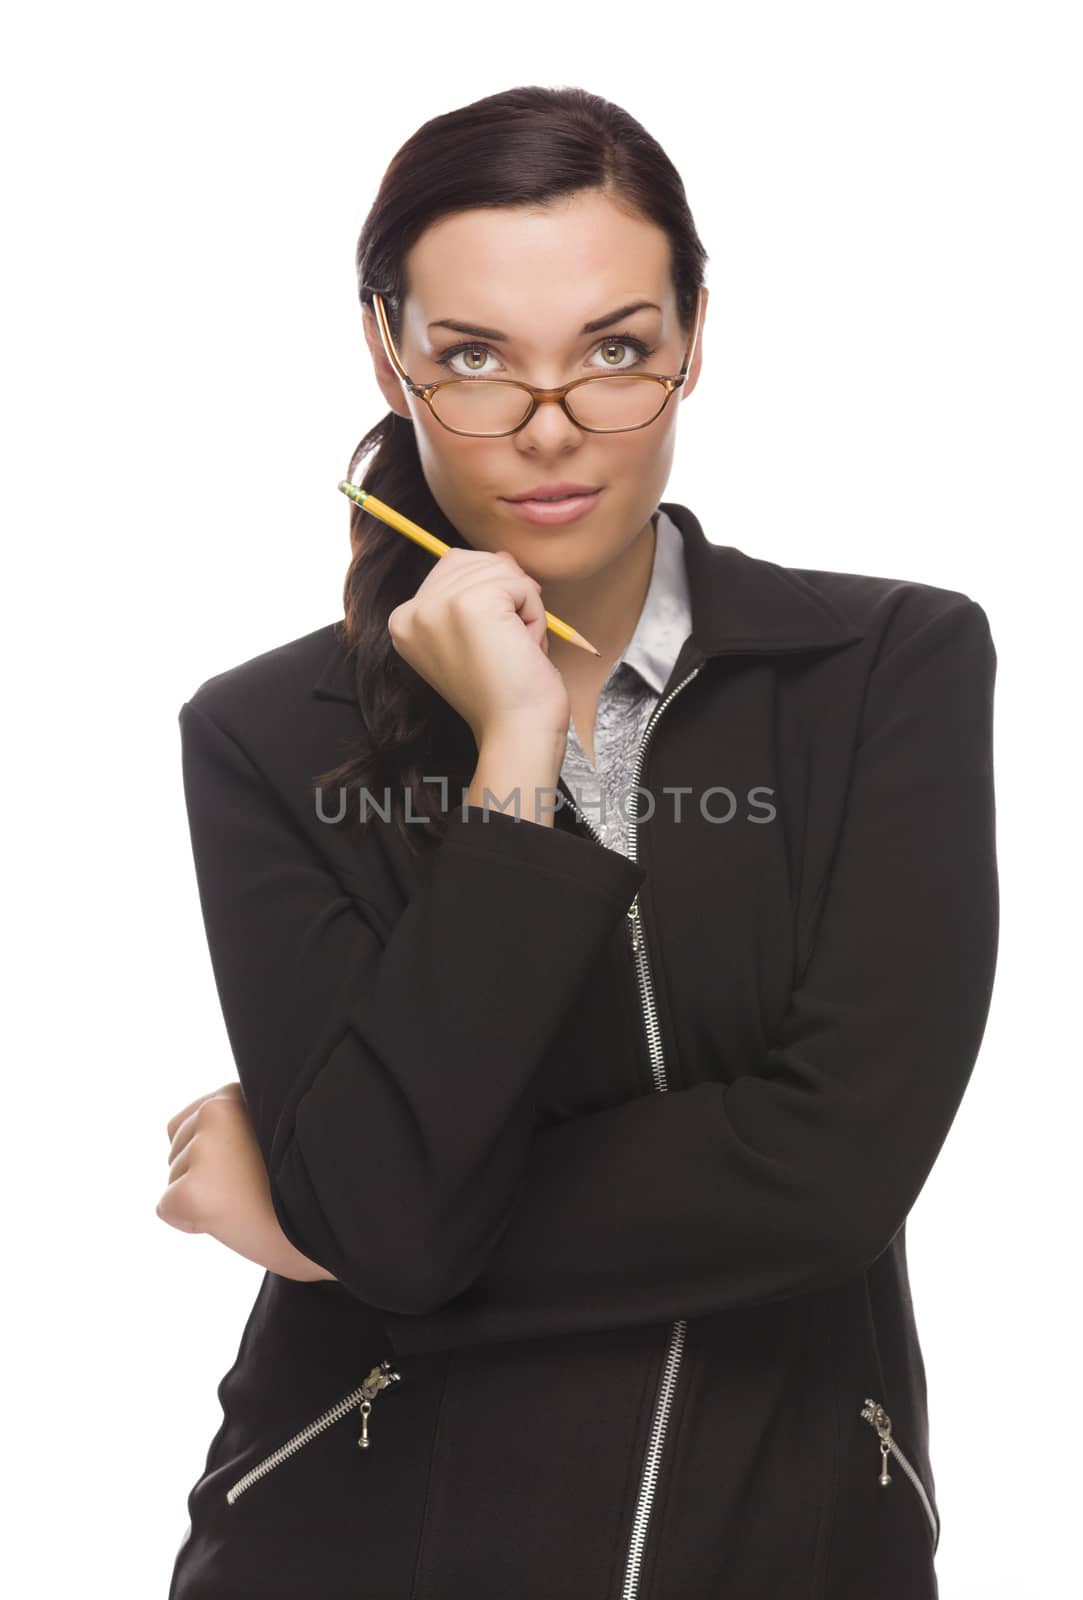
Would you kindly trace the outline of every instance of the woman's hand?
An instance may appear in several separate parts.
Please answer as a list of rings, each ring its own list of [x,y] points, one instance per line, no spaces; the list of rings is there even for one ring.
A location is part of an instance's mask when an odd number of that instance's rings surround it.
[[[159,1218],[184,1232],[210,1234],[235,1252],[281,1276],[301,1281],[331,1280],[334,1276],[299,1252],[284,1235],[273,1208],[265,1164],[249,1118],[240,1083],[235,1080],[195,1100],[172,1117],[168,1124],[170,1173],[167,1187],[156,1208]]]
[[[547,624],[539,582],[524,571],[510,551],[492,552],[453,547],[434,564],[412,598],[392,609],[387,622],[395,650],[470,724],[479,747],[490,738],[511,735],[520,744],[535,740],[546,752],[555,747],[563,751],[570,718],[570,702],[562,674],[549,659]]]

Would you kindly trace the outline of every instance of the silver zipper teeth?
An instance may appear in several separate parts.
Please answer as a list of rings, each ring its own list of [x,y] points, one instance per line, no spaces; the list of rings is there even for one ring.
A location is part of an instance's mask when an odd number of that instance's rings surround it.
[[[930,1526],[935,1555],[939,1540],[939,1523],[935,1512],[920,1476],[905,1455],[891,1433],[891,1419],[882,1406],[867,1397],[860,1415],[877,1431],[880,1438],[882,1462],[880,1482],[885,1488],[893,1481],[886,1470],[887,1452],[893,1453],[917,1491]]]
[[[681,1319],[672,1325],[638,1492],[637,1506],[630,1540],[621,1600],[636,1600],[650,1516],[659,1475],[664,1443],[687,1332],[687,1320]],[[627,914],[653,1077],[657,1093],[668,1089],[653,988],[637,894]],[[636,793],[635,809],[628,832],[629,860],[636,861],[638,805],[638,788],[648,743],[661,714],[680,691],[699,673],[704,663],[700,661],[654,709],[644,731],[636,759],[633,788]],[[603,845],[605,840],[570,795],[570,805],[596,840]]]
[[[368,1446],[367,1419],[373,1396],[391,1383],[400,1381],[400,1376],[385,1360],[372,1369],[364,1383],[311,1422],[246,1473],[227,1491],[226,1500],[231,1505],[250,1487],[355,1407],[363,1407],[367,1402],[368,1410],[362,1410],[362,1433],[358,1442],[363,1447]]]

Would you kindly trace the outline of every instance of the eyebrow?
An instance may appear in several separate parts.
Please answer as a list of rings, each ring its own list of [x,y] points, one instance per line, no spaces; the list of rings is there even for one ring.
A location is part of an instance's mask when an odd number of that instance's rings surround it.
[[[653,302],[642,300],[625,305],[597,319],[585,323],[580,331],[584,335],[599,331],[643,309],[662,310]],[[429,328],[442,327],[472,336],[498,341],[507,341],[510,336],[497,330],[474,325],[453,319],[443,319],[428,323]]]

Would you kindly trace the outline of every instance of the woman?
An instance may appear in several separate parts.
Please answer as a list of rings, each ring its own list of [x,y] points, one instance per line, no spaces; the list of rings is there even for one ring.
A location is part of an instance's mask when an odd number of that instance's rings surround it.
[[[680,412],[701,371],[705,259],[674,167],[632,117],[583,90],[518,88],[425,123],[394,158],[357,245],[365,334],[389,414],[358,446],[364,486],[454,546],[439,562],[355,506],[343,619],[206,680],[181,709],[184,781],[207,938],[240,1080],[173,1117],[165,1221],[213,1236],[268,1268],[220,1397],[224,1418],[193,1491],[170,1600],[234,1596],[470,1600],[933,1597],[940,1522],[929,1455],[925,1376],[906,1274],[905,1221],[946,1137],[978,1055],[994,976],[998,914],[991,745],[995,654],[984,610],[965,594],[912,581],[782,566],[711,541],[689,508],[663,501]],[[587,636],[597,657],[547,633],[546,608]],[[521,503],[577,491],[561,508]]]

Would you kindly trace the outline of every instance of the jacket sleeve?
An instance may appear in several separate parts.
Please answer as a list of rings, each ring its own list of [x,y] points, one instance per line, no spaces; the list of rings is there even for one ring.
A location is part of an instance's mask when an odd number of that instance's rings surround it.
[[[241,1085],[267,1170],[274,1208],[284,1233],[298,1249],[334,1274],[346,1290],[378,1309],[417,1314],[443,1303],[476,1277],[508,1218],[524,1169],[536,1115],[530,1087],[565,1015],[646,875],[621,855],[565,832],[474,806],[454,814],[403,913],[390,929],[356,890],[345,887],[285,802],[231,733],[190,699],[179,710],[183,781],[199,897],[217,990]]]
[[[869,679],[845,811],[811,952],[782,1022],[756,1070],[732,1080],[650,1095],[538,1130],[512,1218],[479,1278],[453,1302],[420,1318],[391,1316],[384,1323],[398,1353],[668,1321],[783,1299],[839,1282],[875,1260],[902,1226],[947,1136],[978,1054],[991,997],[999,928],[992,743],[995,652],[983,608],[965,598],[883,652]]]

